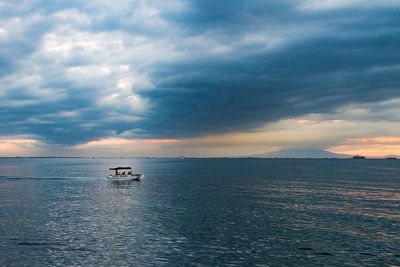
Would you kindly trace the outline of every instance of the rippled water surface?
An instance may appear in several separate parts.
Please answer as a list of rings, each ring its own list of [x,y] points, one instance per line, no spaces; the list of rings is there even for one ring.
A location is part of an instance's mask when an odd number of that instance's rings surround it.
[[[86,266],[90,265],[101,266],[192,265],[196,266],[223,265],[235,266],[252,265],[264,266],[299,265],[400,265],[400,160],[341,160],[249,159],[85,159],[2,158],[0,162],[0,266]],[[142,181],[112,182],[105,178],[109,166],[132,166],[144,175]]]

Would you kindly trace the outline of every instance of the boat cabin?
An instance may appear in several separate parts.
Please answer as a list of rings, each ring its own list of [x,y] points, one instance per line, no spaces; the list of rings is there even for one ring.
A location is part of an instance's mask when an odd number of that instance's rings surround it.
[[[118,167],[114,168],[110,168],[109,170],[113,170],[115,171],[115,175],[131,175],[132,173],[132,168],[130,167]],[[121,171],[122,169],[122,173]],[[126,170],[128,171],[125,171]]]

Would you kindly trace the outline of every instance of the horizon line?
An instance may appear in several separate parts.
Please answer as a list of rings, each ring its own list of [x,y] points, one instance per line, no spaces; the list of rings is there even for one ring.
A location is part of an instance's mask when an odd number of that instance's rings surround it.
[[[124,158],[128,159],[139,158],[146,158],[169,159],[358,159],[349,155],[349,157],[341,157],[343,158],[337,157],[265,157],[243,156],[225,156],[215,157],[217,156],[211,157],[200,157],[192,156],[188,157],[180,158],[180,156],[170,156],[172,157],[164,156],[160,157],[156,156],[0,156],[0,159],[11,158]],[[391,156],[366,156],[362,159],[399,159],[399,158]]]

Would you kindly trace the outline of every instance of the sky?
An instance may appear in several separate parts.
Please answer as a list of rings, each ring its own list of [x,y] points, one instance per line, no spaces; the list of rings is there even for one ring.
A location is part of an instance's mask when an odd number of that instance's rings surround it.
[[[83,0],[22,0],[0,1],[0,156],[184,156],[207,157],[243,156],[285,149],[323,149],[337,153],[372,156],[400,155],[400,1],[394,0],[277,0],[237,0],[129,0]]]

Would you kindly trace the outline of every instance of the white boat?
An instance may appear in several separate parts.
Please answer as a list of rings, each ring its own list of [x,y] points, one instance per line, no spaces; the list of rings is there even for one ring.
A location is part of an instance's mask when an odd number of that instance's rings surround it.
[[[107,176],[108,179],[113,180],[119,180],[117,181],[126,180],[140,180],[142,174],[140,174],[132,173],[132,168],[130,167],[118,167],[114,168],[110,168],[109,170],[111,170],[115,171],[114,173]]]

